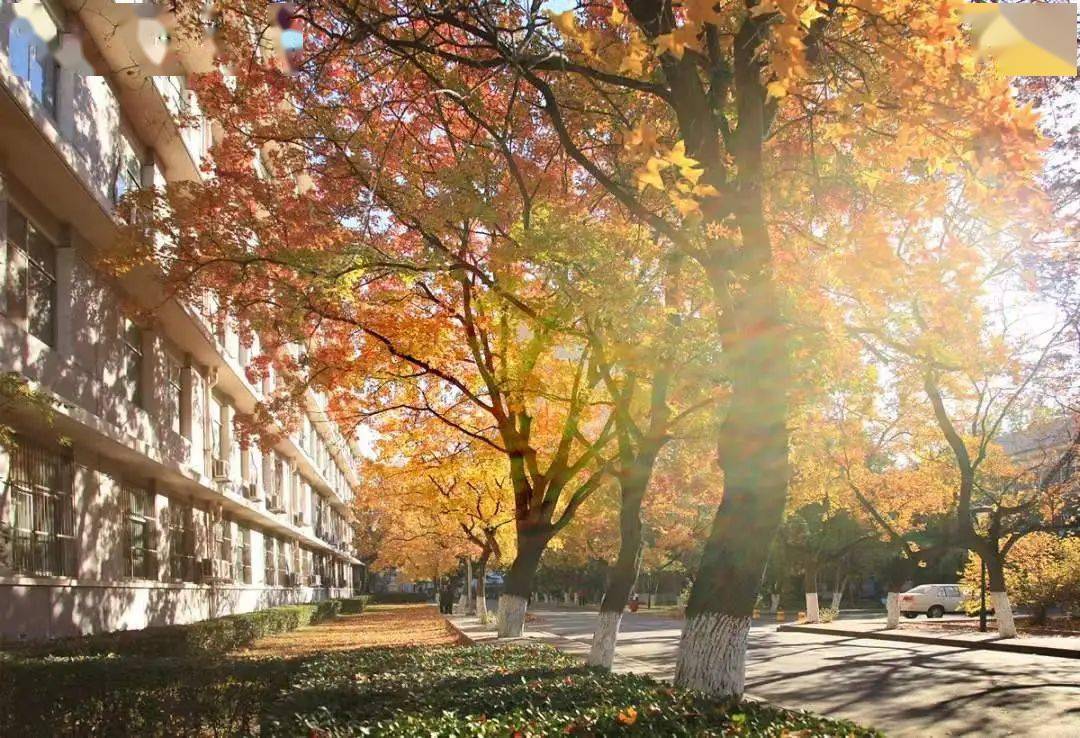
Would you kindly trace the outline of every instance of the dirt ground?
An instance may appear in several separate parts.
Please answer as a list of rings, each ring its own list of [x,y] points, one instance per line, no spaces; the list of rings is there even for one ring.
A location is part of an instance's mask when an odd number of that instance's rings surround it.
[[[445,621],[433,605],[374,605],[359,615],[341,615],[329,621],[290,632],[266,637],[235,655],[253,658],[290,658],[331,651],[344,651],[362,648],[393,646],[433,646],[459,644],[467,641]]]

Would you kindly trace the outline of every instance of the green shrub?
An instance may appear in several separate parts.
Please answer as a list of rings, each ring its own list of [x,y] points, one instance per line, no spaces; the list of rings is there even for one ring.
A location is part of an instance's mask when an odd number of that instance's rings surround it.
[[[419,592],[388,592],[386,593],[377,593],[371,596],[373,604],[407,604],[428,603],[434,601],[431,594]]]
[[[303,660],[112,657],[32,660],[4,657],[0,664],[0,735],[173,735],[350,736],[412,737],[422,735],[471,737],[588,735],[593,736],[845,736],[859,738],[880,734],[853,724],[757,703],[732,703],[677,689],[645,677],[604,673],[544,645],[377,648],[324,653]]]
[[[360,736],[411,737],[421,735],[485,736],[562,736],[567,734],[597,736],[717,736],[724,735],[777,736],[788,734],[811,736],[874,736],[878,733],[851,724],[755,703],[735,704],[676,689],[644,676],[612,674],[584,666],[579,660],[542,645],[518,645],[364,650],[326,654],[301,665],[264,715],[262,724],[265,735]]]
[[[372,598],[368,594],[354,597],[341,599],[340,614],[358,614],[363,612]]]
[[[16,646],[10,651],[26,657],[72,657],[116,654],[152,657],[219,656],[250,645],[260,638],[320,622],[335,617],[340,610],[341,600],[329,600],[316,603],[282,606],[254,612],[230,615],[183,625],[176,625],[110,633]]]

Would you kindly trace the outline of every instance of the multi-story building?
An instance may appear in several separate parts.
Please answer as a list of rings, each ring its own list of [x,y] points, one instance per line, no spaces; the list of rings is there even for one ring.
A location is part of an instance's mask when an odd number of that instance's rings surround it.
[[[350,591],[361,564],[351,553],[350,506],[356,483],[351,445],[328,419],[321,398],[311,393],[301,430],[266,451],[239,443],[232,430],[235,415],[252,412],[274,381],[253,385],[243,368],[260,350],[257,340],[245,346],[231,326],[212,324],[200,311],[169,298],[156,276],[142,271],[114,279],[95,268],[95,256],[117,236],[116,201],[131,188],[197,177],[212,134],[210,124],[181,126],[177,114],[195,106],[182,78],[129,76],[122,46],[105,42],[110,27],[95,20],[87,3],[45,3],[57,33],[81,35],[97,75],[81,75],[56,63],[43,39],[4,2],[0,4],[0,331],[0,372],[15,372],[60,403],[52,419],[16,409],[0,421],[16,430],[14,443],[0,450],[0,639],[39,638],[183,622],[275,605],[338,596]]]

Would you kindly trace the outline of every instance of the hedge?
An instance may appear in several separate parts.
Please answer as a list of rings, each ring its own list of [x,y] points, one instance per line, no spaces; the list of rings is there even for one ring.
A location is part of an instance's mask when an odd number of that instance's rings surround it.
[[[430,593],[416,592],[388,592],[384,593],[378,593],[371,595],[373,604],[406,604],[429,603],[433,601],[433,597]]]
[[[732,703],[677,689],[642,676],[601,672],[547,646],[537,645],[377,648],[322,653],[305,659],[211,660],[189,658],[103,657],[32,660],[6,658],[0,662],[0,735],[108,735],[173,736],[237,735],[334,737],[341,736],[381,736],[387,738],[423,736],[491,737],[496,736],[789,736],[879,736],[875,731],[846,722],[757,703]]]
[[[358,614],[363,612],[371,600],[370,596],[363,595],[354,597],[340,599],[341,607],[340,614]]]
[[[338,599],[315,603],[281,606],[264,610],[225,616],[183,625],[173,625],[71,638],[14,646],[8,650],[25,657],[58,656],[88,656],[114,654],[167,657],[192,656],[220,656],[234,650],[248,646],[263,636],[290,631],[300,627],[330,619],[340,613],[341,603]]]

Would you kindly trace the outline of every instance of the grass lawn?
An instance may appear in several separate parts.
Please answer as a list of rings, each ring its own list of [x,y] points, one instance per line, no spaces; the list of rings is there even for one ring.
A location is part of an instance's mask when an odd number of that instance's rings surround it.
[[[0,734],[8,737],[77,735],[322,736],[494,736],[617,735],[656,736],[871,736],[877,733],[853,725],[750,703],[727,704],[677,690],[643,677],[603,674],[544,645],[462,645],[458,636],[429,605],[374,606],[362,615],[341,616],[326,623],[262,639],[247,649],[213,658],[132,656],[115,654],[54,657],[40,654],[6,654],[0,662]]]

